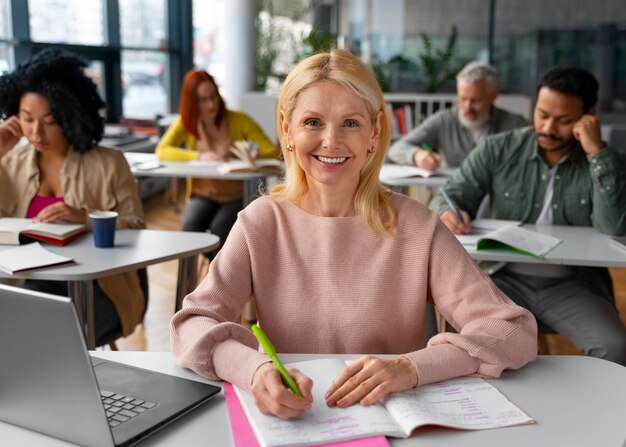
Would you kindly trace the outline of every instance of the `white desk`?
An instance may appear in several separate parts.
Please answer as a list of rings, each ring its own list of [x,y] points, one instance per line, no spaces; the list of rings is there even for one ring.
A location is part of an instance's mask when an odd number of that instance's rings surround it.
[[[532,225],[528,224],[522,226],[533,231],[553,236],[563,240],[563,242],[543,258],[537,258],[520,254],[508,249],[496,250],[478,250],[470,246],[464,246],[473,259],[478,260],[551,264],[557,264],[573,266],[618,267],[626,267],[626,251],[616,246],[610,241],[610,237],[591,227],[550,225]]]
[[[0,278],[11,278],[41,280],[70,281],[70,296],[74,301],[85,330],[87,344],[91,349],[95,345],[93,327],[93,280],[111,275],[141,268],[173,259],[180,259],[177,288],[177,304],[196,286],[197,260],[195,255],[217,248],[220,242],[217,236],[207,233],[173,231],[139,230],[124,229],[116,232],[115,247],[103,249],[94,248],[92,233],[87,233],[66,246],[58,246],[44,243],[46,249],[64,256],[72,257],[76,263],[16,273],[12,276],[0,271]],[[4,245],[0,247],[0,251],[12,247]]]
[[[186,162],[173,162],[161,161],[160,166],[152,169],[142,169],[138,167],[140,163],[151,162],[157,163],[158,161],[155,154],[125,152],[124,155],[130,166],[131,170],[136,177],[144,176],[149,177],[199,178],[227,180],[235,180],[243,182],[243,203],[244,207],[254,198],[258,190],[262,180],[275,174],[260,171],[258,172],[244,172],[224,174],[220,173],[216,166],[201,166],[190,164]]]
[[[384,164],[381,169],[379,181],[383,184],[390,186],[393,190],[404,194],[408,188],[412,186],[423,186],[436,188],[438,189],[444,186],[456,170],[455,168],[441,167],[436,174],[426,177],[418,175],[408,176],[408,173],[412,169],[419,169],[413,166],[401,166],[390,164]],[[402,174],[401,169],[406,169],[407,174]],[[395,177],[399,175],[407,175],[406,177]],[[399,173],[394,171],[399,170]]]
[[[622,447],[626,439],[626,426],[623,421],[626,410],[626,368],[611,362],[585,356],[540,356],[538,360],[517,371],[506,371],[500,379],[491,381],[501,392],[535,419],[537,424],[478,431],[465,431],[431,427],[421,428],[409,439],[390,439],[393,447],[414,446],[460,446],[467,447],[504,446],[511,447],[550,446],[587,447],[591,446]],[[143,442],[141,446],[232,446],[233,442],[224,397],[221,393],[202,407]],[[169,374],[200,380],[198,376],[175,365],[169,353],[141,352],[119,352],[97,351],[93,355]],[[26,445],[35,447],[64,446],[69,444],[24,429],[0,422],[0,439],[7,445]],[[285,361],[290,362],[325,356],[283,355]],[[355,356],[336,356],[342,358],[351,358]]]

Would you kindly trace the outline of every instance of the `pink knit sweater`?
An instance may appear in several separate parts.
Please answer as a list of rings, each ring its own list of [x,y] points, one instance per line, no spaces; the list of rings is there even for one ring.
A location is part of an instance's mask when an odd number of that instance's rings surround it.
[[[417,365],[419,385],[473,373],[496,378],[504,368],[519,368],[536,357],[536,322],[529,312],[514,304],[483,274],[456,239],[433,213],[419,203],[401,195],[393,194],[392,200],[398,211],[397,233],[393,239],[374,232],[358,217],[331,218],[311,215],[289,202],[264,197],[256,200],[241,212],[225,244],[213,262],[205,279],[184,301],[183,308],[171,320],[171,350],[179,364],[211,379],[224,379],[248,390],[255,369],[268,359],[259,349],[253,333],[239,324],[241,312],[246,302],[254,296],[259,323],[281,353],[403,354]],[[444,333],[434,336],[424,348],[424,314],[427,301],[435,303],[442,314],[458,333]]]

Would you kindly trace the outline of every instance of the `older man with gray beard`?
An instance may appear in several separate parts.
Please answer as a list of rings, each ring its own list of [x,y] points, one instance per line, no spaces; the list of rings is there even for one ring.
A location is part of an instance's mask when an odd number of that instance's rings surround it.
[[[447,166],[458,167],[474,147],[488,135],[525,126],[529,123],[521,116],[504,110],[494,106],[494,102],[499,94],[497,71],[493,66],[479,62],[470,62],[457,75],[457,103],[454,108],[441,110],[429,117],[417,127],[392,145],[388,155],[391,160],[399,164],[413,165],[430,170],[435,170],[442,162],[441,154],[445,159]],[[424,150],[424,146],[434,151]]]

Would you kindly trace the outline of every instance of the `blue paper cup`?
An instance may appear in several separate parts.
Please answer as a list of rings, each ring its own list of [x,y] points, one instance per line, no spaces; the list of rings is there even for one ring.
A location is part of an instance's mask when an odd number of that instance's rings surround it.
[[[95,246],[98,248],[109,248],[114,246],[115,233],[116,227],[116,220],[118,213],[114,211],[95,211],[89,214],[93,233]]]

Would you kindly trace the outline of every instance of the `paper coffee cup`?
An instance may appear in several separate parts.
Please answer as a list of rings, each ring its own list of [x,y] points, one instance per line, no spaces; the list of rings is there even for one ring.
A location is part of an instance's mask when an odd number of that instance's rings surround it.
[[[93,211],[89,215],[91,223],[95,246],[98,248],[109,248],[114,246],[116,223],[118,213],[114,211]]]

